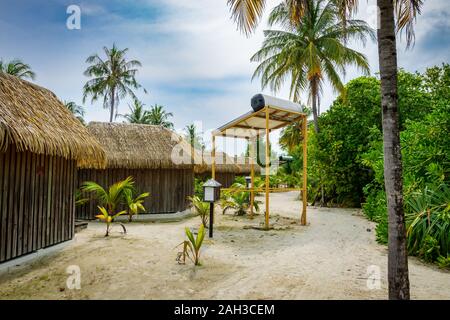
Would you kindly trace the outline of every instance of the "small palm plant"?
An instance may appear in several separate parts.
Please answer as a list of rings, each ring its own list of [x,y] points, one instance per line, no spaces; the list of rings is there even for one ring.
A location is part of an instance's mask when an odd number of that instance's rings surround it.
[[[195,196],[191,197],[188,197],[188,199],[192,204],[195,210],[199,215],[203,226],[207,227],[208,222],[209,204],[210,203],[204,202],[203,202],[199,196]]]
[[[87,192],[94,193],[96,198],[100,205],[105,208],[110,216],[114,214],[118,205],[125,203],[125,194],[128,192],[133,190],[134,186],[134,182],[131,176],[112,185],[106,190],[103,187],[96,183],[91,181],[84,182],[81,188],[81,192]]]
[[[127,212],[125,211],[121,211],[115,214],[111,215],[109,213],[104,207],[98,206],[100,213],[99,215],[96,215],[96,219],[97,218],[106,223],[106,232],[105,237],[109,236],[111,225],[115,218]],[[121,225],[124,231],[124,233],[126,233],[126,229],[124,225],[122,223]]]
[[[237,215],[242,215],[246,214],[251,205],[250,196],[250,192],[246,191],[242,191],[234,190],[232,189],[241,189],[245,186],[238,182],[233,184],[228,192],[224,192],[224,194],[220,201],[221,206],[223,209],[223,215],[230,209],[234,210]],[[258,212],[259,210],[259,205],[261,202],[254,199],[253,204],[254,209]]]
[[[150,194],[147,192],[141,194],[135,197],[132,190],[131,189],[127,189],[124,194],[125,196],[126,203],[128,208],[128,212],[129,222],[132,222],[132,219],[133,215],[137,215],[139,212],[143,212],[146,210],[143,204],[145,200]]]
[[[177,260],[179,264],[185,264],[186,258],[187,256],[196,266],[200,265],[200,249],[202,245],[205,235],[205,228],[203,224],[201,224],[196,238],[193,233],[189,228],[185,227],[185,232],[188,239],[182,242],[179,246],[183,245],[183,251],[178,254]]]

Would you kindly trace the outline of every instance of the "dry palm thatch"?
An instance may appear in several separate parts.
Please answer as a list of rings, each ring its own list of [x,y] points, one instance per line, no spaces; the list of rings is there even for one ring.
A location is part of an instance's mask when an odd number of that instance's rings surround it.
[[[225,153],[223,152],[216,152],[215,157],[215,171],[222,173],[239,173],[239,168],[236,164],[234,159]],[[212,168],[212,158],[211,151],[205,151],[202,156],[203,156],[203,166],[195,165],[195,173],[200,173],[211,172]]]
[[[242,157],[237,157],[236,162],[237,165],[239,169],[239,174],[244,175],[249,175],[251,172],[251,158],[249,157],[244,157],[240,156]],[[257,174],[261,172],[261,168],[255,161],[254,164],[254,173]]]
[[[182,137],[169,129],[156,125],[121,123],[113,123],[91,122],[87,127],[89,132],[99,141],[106,152],[107,168],[145,169],[172,168],[189,168],[193,167],[190,144]],[[194,161],[201,163],[201,157],[196,153],[194,153]]]
[[[0,72],[0,152],[5,152],[10,145],[14,145],[18,152],[27,151],[35,153],[63,157],[69,159],[74,159],[86,167],[101,168],[105,166],[105,153],[97,141],[91,137],[86,129],[57,98],[51,91],[16,77]]]

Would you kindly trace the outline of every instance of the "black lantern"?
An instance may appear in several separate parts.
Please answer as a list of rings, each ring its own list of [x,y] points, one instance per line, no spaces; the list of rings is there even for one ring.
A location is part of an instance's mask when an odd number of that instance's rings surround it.
[[[205,202],[209,202],[210,204],[210,215],[209,224],[210,222],[209,231],[209,237],[212,238],[213,236],[213,230],[214,208],[214,202],[220,199],[220,190],[221,184],[215,180],[214,179],[210,179],[204,183],[203,186],[203,201]]]
[[[246,176],[245,178],[246,182],[246,186],[247,188],[251,188],[252,187],[251,182],[252,178],[251,180],[251,176]]]
[[[220,188],[222,185],[214,179],[210,179],[204,183],[203,186],[204,195],[203,197],[203,201],[212,203],[217,201],[220,197]]]

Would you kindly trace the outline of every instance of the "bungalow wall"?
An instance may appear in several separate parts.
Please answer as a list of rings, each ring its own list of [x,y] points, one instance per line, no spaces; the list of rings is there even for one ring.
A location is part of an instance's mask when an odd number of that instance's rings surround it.
[[[114,183],[126,178],[131,175],[135,182],[135,186],[139,194],[145,192],[149,192],[150,196],[145,200],[144,205],[146,209],[146,213],[173,213],[183,211],[188,208],[189,204],[187,197],[193,195],[194,191],[194,175],[192,169],[114,169],[98,170],[84,169],[78,171],[78,176],[79,186],[86,181],[93,181],[104,187],[108,187]],[[92,196],[90,200],[86,205],[77,206],[76,211],[76,218],[81,219],[94,219],[98,212],[97,203]]]
[[[75,205],[74,192],[76,184],[76,166],[75,161],[53,156],[35,154],[30,152],[17,152],[14,147],[10,146],[5,153],[0,153],[0,263],[73,238],[74,232],[74,225]]]

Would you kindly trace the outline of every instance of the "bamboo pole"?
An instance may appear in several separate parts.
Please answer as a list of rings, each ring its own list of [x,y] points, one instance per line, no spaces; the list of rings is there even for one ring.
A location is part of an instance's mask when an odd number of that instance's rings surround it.
[[[306,225],[307,221],[306,217],[307,213],[307,159],[307,120],[305,115],[302,122],[303,140],[303,184],[302,201],[303,205],[301,219],[301,225]]]
[[[266,173],[265,182],[265,200],[266,204],[265,205],[266,209],[265,216],[265,228],[268,229],[269,227],[269,178],[270,170],[269,165],[270,161],[269,150],[269,145],[270,141],[269,134],[270,134],[269,129],[269,108],[265,106],[265,114],[266,122],[265,120],[266,129],[265,127],[266,132],[266,136],[265,157],[265,175]]]
[[[212,179],[216,180],[215,179],[215,136],[213,133],[212,138],[212,149],[211,153],[212,157]]]

